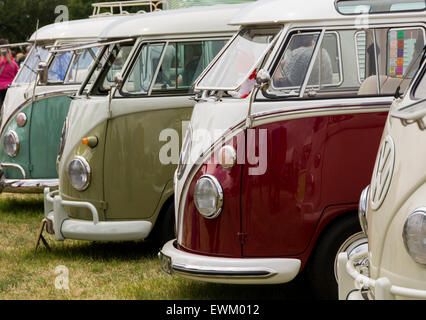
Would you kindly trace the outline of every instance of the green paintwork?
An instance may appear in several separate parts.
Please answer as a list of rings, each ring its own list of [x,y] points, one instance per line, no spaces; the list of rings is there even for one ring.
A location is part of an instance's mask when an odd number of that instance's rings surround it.
[[[18,112],[8,125],[1,138],[0,159],[1,163],[12,163],[21,165],[25,170],[27,175],[27,179],[56,179],[58,176],[56,169],[56,159],[59,151],[62,128],[69,109],[71,99],[67,96],[56,96],[39,100],[26,106],[22,111]],[[18,155],[14,158],[9,157],[4,151],[3,146],[4,135],[10,130],[14,130],[18,135],[20,143],[20,147]],[[8,179],[23,179],[18,169],[5,168],[5,177]],[[16,123],[16,115],[23,111],[27,116],[27,123],[23,128],[19,128]]]
[[[30,124],[29,120],[23,128],[19,128],[14,118],[7,126],[2,135],[0,141],[0,163],[10,163],[17,164],[21,165],[24,169],[28,178],[30,176],[29,163],[29,142]],[[20,149],[18,155],[14,158],[9,157],[4,150],[4,135],[11,130],[15,131],[18,135],[20,143]],[[4,167],[4,171],[5,175],[8,179],[22,179],[22,175],[18,169]],[[31,118],[32,108],[32,104],[30,104],[25,107],[21,110],[27,115],[28,120],[29,119]]]
[[[60,140],[63,126],[70,107],[71,99],[67,96],[58,96],[34,102],[31,120],[30,145],[30,162],[32,166],[31,177],[39,179],[54,179],[58,177],[56,169],[56,160],[60,146]]]

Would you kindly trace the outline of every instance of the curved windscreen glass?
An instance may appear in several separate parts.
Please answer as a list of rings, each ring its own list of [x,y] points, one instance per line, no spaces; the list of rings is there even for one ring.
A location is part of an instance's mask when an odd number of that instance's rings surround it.
[[[20,71],[13,84],[28,84],[34,82],[37,76],[37,72],[38,66],[40,62],[46,62],[50,52],[41,46],[36,46],[38,47],[33,47],[24,63],[21,67]]]
[[[250,75],[265,55],[279,31],[279,29],[263,28],[244,28],[238,35],[215,63],[211,67],[208,71],[200,80],[195,87],[198,89],[212,89],[232,91],[237,90]]]

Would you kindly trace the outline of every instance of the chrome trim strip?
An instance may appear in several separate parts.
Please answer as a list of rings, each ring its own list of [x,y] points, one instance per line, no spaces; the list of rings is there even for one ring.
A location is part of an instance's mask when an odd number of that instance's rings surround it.
[[[230,278],[228,277],[237,278],[249,279],[251,278],[255,279],[264,278],[269,278],[277,275],[266,270],[252,270],[254,271],[246,270],[231,270],[233,271],[216,269],[217,270],[204,270],[196,268],[185,267],[185,266],[172,265],[173,273],[177,274],[181,274],[194,275],[198,277],[219,278]]]

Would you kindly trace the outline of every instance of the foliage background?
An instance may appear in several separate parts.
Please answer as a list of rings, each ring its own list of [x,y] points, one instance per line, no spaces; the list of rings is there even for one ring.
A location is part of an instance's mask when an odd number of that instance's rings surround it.
[[[54,23],[59,14],[55,14],[55,8],[60,5],[68,7],[70,20],[83,19],[87,18],[93,13],[92,3],[108,1],[106,0],[0,0],[0,38],[8,39],[10,43],[23,42],[27,41],[36,29],[38,19],[39,21],[39,28]],[[172,9],[191,6],[238,3],[255,1],[257,0],[162,0],[167,8]],[[130,12],[135,12],[141,9],[140,8],[127,8],[126,10]]]
[[[41,27],[55,22],[56,17],[58,16],[55,12],[55,8],[60,5],[66,5],[69,9],[69,16],[70,20],[86,18],[92,14],[92,8],[90,4],[101,1],[81,0],[0,0],[0,38],[4,38],[9,40],[9,42],[23,42],[28,40],[36,29],[38,19]]]

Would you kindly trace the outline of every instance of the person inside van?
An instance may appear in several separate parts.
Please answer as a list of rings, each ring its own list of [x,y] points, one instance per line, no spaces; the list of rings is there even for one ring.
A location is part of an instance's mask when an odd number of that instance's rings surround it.
[[[278,66],[273,78],[274,83],[274,87],[278,88],[293,87],[298,87],[302,86],[314,51],[317,39],[317,35],[313,34],[308,34],[304,35],[297,35],[292,38],[289,48],[285,53],[283,58]],[[321,55],[321,84],[328,84],[332,83],[333,71],[330,56],[326,49],[322,48]],[[310,76],[309,84],[312,85],[319,84],[319,76],[320,72],[319,67],[319,59],[315,63],[314,67]]]
[[[8,87],[13,81],[15,77],[18,72],[19,68],[13,59],[11,50],[8,48],[2,48],[0,51],[0,108],[2,107],[6,94]],[[4,45],[8,45],[10,43],[4,39],[0,39],[0,46]]]

